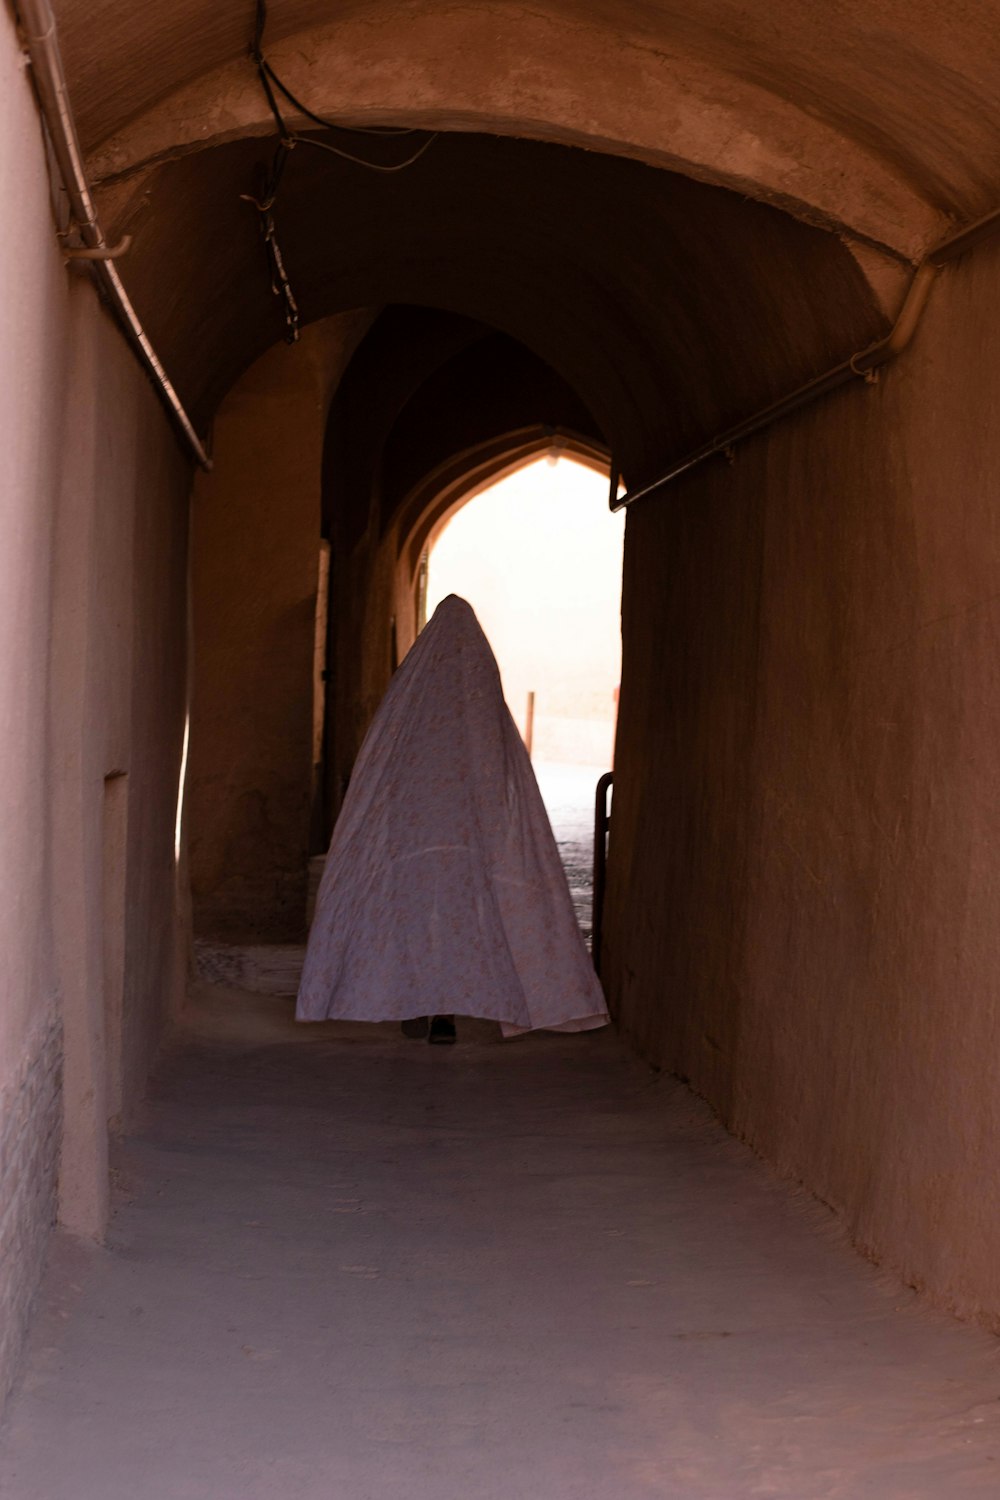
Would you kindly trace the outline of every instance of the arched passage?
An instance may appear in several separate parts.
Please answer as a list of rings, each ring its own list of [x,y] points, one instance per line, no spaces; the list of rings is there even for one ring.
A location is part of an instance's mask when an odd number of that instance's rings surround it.
[[[610,454],[594,440],[588,440],[572,430],[545,422],[503,433],[458,454],[432,471],[408,496],[401,519],[400,563],[405,581],[414,585],[422,556],[454,514],[487,487],[531,461],[534,457],[557,452],[593,468],[605,476],[609,475]]]
[[[188,807],[196,933],[213,938],[297,941],[305,930],[307,857],[324,849],[362,736],[394,668],[415,637],[418,559],[434,527],[487,480],[559,439],[589,462],[607,464],[607,452],[593,419],[572,388],[524,346],[476,321],[424,308],[403,307],[318,324],[294,351],[279,347],[256,364],[220,410],[216,431],[216,471],[198,484],[193,541],[195,684]],[[317,685],[314,657],[318,551],[329,548],[329,608],[323,674]],[[320,765],[310,764],[317,690],[325,722]]]
[[[412,169],[386,177],[322,156],[297,156],[283,186],[279,212],[283,253],[305,321],[358,316],[373,320],[336,388],[320,467],[311,469],[332,561],[323,812],[311,825],[328,831],[366,725],[413,630],[412,583],[400,572],[399,559],[419,518],[400,509],[421,504],[431,476],[457,471],[482,447],[540,422],[613,455],[613,466],[638,484],[697,437],[882,330],[885,320],[856,259],[838,240],[766,206],[638,163],[553,145],[456,134],[441,137]],[[169,163],[149,209],[136,222],[130,288],[194,413],[205,415],[248,360],[281,331],[281,314],[263,267],[254,216],[240,197],[260,156],[259,142],[235,141]],[[250,785],[235,824],[211,850],[209,884],[228,883],[264,839],[287,873],[290,912],[271,935],[296,931],[292,912],[302,910],[301,857],[289,853],[288,830],[302,827],[303,808],[271,814]],[[214,269],[235,295],[208,281],[191,255],[197,234],[221,214],[216,240],[227,248]],[[211,709],[230,737],[240,716],[224,712],[225,691]],[[191,363],[187,321],[198,323],[202,357]],[[299,667],[299,718],[309,697],[306,667]],[[162,298],[162,265],[169,264],[176,297]],[[326,387],[310,419],[314,436],[330,394]],[[298,619],[306,620],[308,583],[299,589]],[[209,498],[219,478],[199,481],[198,494]],[[197,893],[203,847],[192,849]],[[268,451],[280,454],[281,435],[273,429]],[[197,742],[191,767],[199,786]]]
[[[766,204],[644,164],[561,145],[457,133],[443,135],[411,170],[384,177],[317,155],[297,158],[280,202],[282,246],[306,320],[359,319],[349,364],[309,418],[323,458],[313,466],[309,504],[332,548],[323,814],[318,820],[298,794],[294,816],[269,817],[257,794],[228,804],[243,809],[214,862],[228,876],[264,842],[283,862],[289,902],[271,937],[300,936],[304,894],[303,849],[331,825],[364,730],[412,628],[412,582],[400,571],[402,506],[463,453],[538,421],[538,410],[510,410],[523,380],[489,383],[508,357],[549,373],[576,410],[548,420],[602,446],[634,487],[702,439],[882,333],[887,320],[855,246]],[[764,773],[743,751],[765,702],[754,695],[758,674],[785,657],[787,637],[765,635],[764,581],[776,557],[766,509],[776,503],[773,467],[799,427],[770,440],[763,475],[739,457],[693,478],[681,502],[641,510],[630,522],[625,568],[621,772],[632,789],[619,797],[606,937],[607,982],[623,1025],[647,1056],[668,1058],[744,1132],[844,1204],[860,1227],[868,1165],[815,1164],[809,1141],[832,1109],[828,1071],[806,1090],[804,1139],[788,1131],[782,1099],[761,1088],[755,1062],[772,1045],[765,977],[758,969],[748,1008],[739,977],[745,953],[744,902],[764,926],[793,922],[801,897],[790,875],[766,920],[752,903],[750,876],[771,826],[755,822],[753,787]],[[147,213],[135,222],[134,291],[195,412],[212,411],[222,390],[281,326],[240,199],[260,146],[243,138],[164,163]],[[861,448],[829,436],[838,456],[869,451],[864,473],[845,483],[867,496],[887,455],[870,434],[883,392],[858,390],[840,398],[840,421],[859,424]],[[797,448],[784,498],[811,517],[809,498],[836,470]],[[193,226],[214,223],[227,254],[214,267],[238,295],[222,298],[192,257]],[[827,578],[811,553],[804,573],[810,600],[827,598]],[[252,871],[238,917],[268,910]],[[186,320],[196,320],[211,358],[191,362]],[[160,268],[171,265],[183,316],[163,302]],[[297,596],[300,640],[311,617],[312,580]],[[301,719],[312,700],[311,668],[299,669]],[[698,496],[719,484],[726,500],[702,513]],[[874,1238],[895,1233],[880,1205]],[[665,903],[678,921],[675,930],[655,915]],[[836,954],[844,941],[834,922],[826,931]],[[704,889],[689,879],[704,859]],[[218,478],[198,482],[206,498]]]
[[[531,754],[548,808],[562,808],[574,831],[573,878],[589,891],[593,867],[594,802],[597,779],[612,768],[617,695],[621,674],[621,583],[625,516],[610,512],[608,462],[582,461],[556,440],[466,496],[430,534],[421,564],[423,620],[452,593],[470,602],[493,648],[510,711]]]
[[[200,429],[214,425],[216,472],[194,489],[195,717],[191,830],[231,817],[214,849],[191,840],[196,906],[271,938],[299,932],[309,839],[317,546],[332,547],[326,814],[330,818],[411,609],[412,545],[441,495],[550,427],[600,451],[637,487],[688,449],[885,332],[909,264],[949,225],[1000,202],[996,27],[974,4],[953,15],[930,3],[749,10],[732,0],[682,4],[347,6],[333,22],[309,0],[273,6],[266,49],[296,93],[346,121],[441,130],[412,170],[383,178],[298,144],[275,215],[306,334],[287,351],[248,194],[274,143],[247,47],[245,6],[65,4],[68,79],[109,236],[132,235],[122,270],[142,318]],[[995,1327],[1000,1316],[996,1217],[982,1197],[995,1154],[995,817],[998,350],[990,310],[1000,272],[994,246],[961,260],[942,279],[907,361],[722,458],[630,517],[625,575],[622,734],[607,913],[607,976],[620,1026],[645,1056],[691,1081],[735,1131],[839,1212],[857,1244],[942,1301]],[[44,152],[13,29],[6,28],[4,147],[25,227],[12,249],[6,452],[12,465],[3,721],[14,859],[3,906],[14,998],[4,1016],[4,1120],[32,1119],[0,1199],[15,1205],[26,1254],[8,1297],[20,1329],[45,1243],[62,1129],[63,1222],[99,1234],[106,1214],[107,1099],[133,1112],[183,973],[184,867],[172,859],[174,794],[183,738],[188,476],[153,399],[84,283],[67,282],[50,219]],[[122,772],[129,778],[124,873],[102,867],[102,800]],[[114,966],[122,1037],[105,1044],[101,981]],[[102,944],[101,921],[124,909],[127,942]]]

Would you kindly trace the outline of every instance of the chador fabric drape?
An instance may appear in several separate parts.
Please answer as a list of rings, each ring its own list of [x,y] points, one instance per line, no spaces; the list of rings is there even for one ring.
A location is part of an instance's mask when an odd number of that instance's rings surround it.
[[[608,1021],[605,1002],[576,922],[559,855],[528,756],[504,700],[495,658],[470,606],[454,595],[443,601],[396,673],[363,744],[328,853],[299,992],[297,1018],[308,1021],[334,1017],[372,1021],[448,1013],[496,1019],[508,1035],[537,1028],[588,1029]]]

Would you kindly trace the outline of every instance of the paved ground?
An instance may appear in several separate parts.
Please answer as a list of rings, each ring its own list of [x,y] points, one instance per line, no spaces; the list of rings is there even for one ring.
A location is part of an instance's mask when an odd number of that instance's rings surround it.
[[[578,921],[588,945],[591,937],[594,845],[594,807],[597,783],[605,768],[542,762],[533,766],[549,816],[569,885]]]
[[[106,1249],[57,1241],[21,1389],[13,1404],[0,1458],[3,1500],[705,1500],[781,1497],[811,1500],[956,1500],[1000,1494],[1000,1365],[996,1340],[923,1310],[911,1294],[888,1285],[841,1243],[819,1211],[803,1204],[719,1131],[681,1087],[655,1078],[623,1054],[611,1032],[497,1042],[492,1026],[467,1024],[454,1050],[403,1042],[392,1028],[293,1028],[286,1001],[213,990],[193,1036],[161,1076],[145,1130],[126,1144],[119,1167],[119,1204]]]

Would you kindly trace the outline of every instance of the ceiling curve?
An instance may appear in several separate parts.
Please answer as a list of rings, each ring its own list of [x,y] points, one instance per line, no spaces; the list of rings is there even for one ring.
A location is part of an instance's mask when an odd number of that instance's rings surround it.
[[[640,164],[573,148],[485,136],[447,134],[407,171],[385,176],[301,147],[293,152],[273,210],[282,252],[304,323],[361,306],[409,303],[478,319],[525,345],[573,387],[614,449],[630,482],[637,482],[677,451],[878,336],[886,325],[855,259],[836,238],[757,202]],[[161,165],[108,229],[135,237],[121,272],[148,331],[197,422],[204,424],[233,380],[285,329],[280,304],[272,294],[256,211],[241,195],[251,193],[271,144],[250,138]]]
[[[324,458],[324,527],[331,536],[336,528],[338,545],[351,548],[372,523],[381,535],[406,511],[405,531],[420,523],[428,506],[440,512],[443,490],[448,489],[445,508],[470,484],[470,474],[511,464],[511,453],[556,444],[608,461],[604,437],[575,391],[550,368],[521,344],[477,321],[420,307],[390,306],[383,310],[359,344],[338,387],[329,416]]]
[[[763,7],[744,0],[540,0],[529,8],[504,0],[343,0],[332,17],[324,0],[269,0],[266,52],[314,108],[347,120],[390,121],[559,141],[644,160],[746,193],[912,259],[950,224],[989,212],[1000,199],[1000,36],[989,0],[946,6],[932,0],[839,0],[834,6],[775,0]],[[177,153],[268,130],[270,117],[247,52],[254,28],[253,0],[176,0],[161,6],[124,0],[55,0],[71,93],[95,177],[106,178]]]

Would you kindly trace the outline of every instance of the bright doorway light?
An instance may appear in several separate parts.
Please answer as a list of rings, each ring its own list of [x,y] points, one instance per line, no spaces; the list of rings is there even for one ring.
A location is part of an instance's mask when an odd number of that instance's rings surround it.
[[[604,767],[611,765],[621,659],[620,608],[624,516],[608,511],[608,476],[563,455],[554,463],[546,457],[533,461],[484,490],[453,516],[432,546],[428,565],[427,616],[448,593],[460,594],[472,605],[498,659],[508,705],[523,734],[527,723],[529,694],[534,694],[533,758],[537,761]]]
[[[174,838],[175,863],[179,863],[182,849],[184,804],[190,739],[190,711],[185,716],[181,757],[176,804]]]

